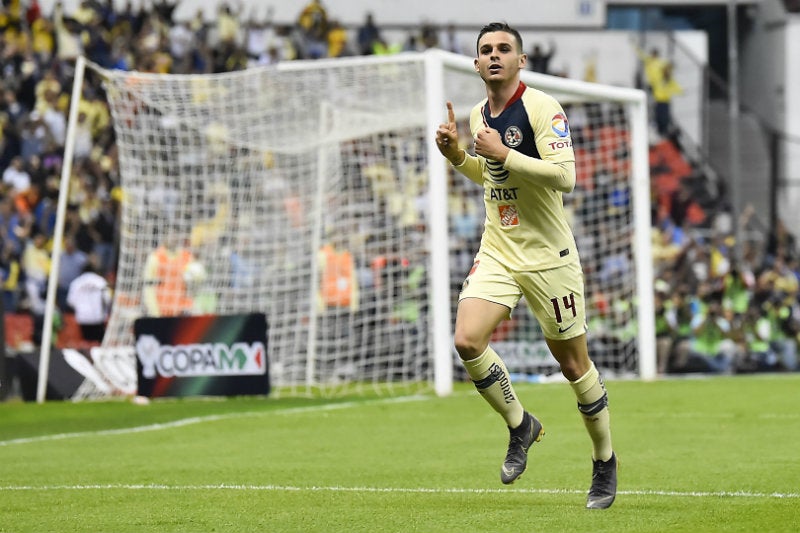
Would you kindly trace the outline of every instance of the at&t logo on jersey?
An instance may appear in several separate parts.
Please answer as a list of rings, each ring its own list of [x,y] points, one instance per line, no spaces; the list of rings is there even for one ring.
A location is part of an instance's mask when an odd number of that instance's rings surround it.
[[[561,113],[557,113],[551,120],[551,127],[554,132],[560,137],[564,138],[570,135],[569,125],[566,116]]]
[[[518,146],[522,143],[523,137],[521,130],[516,126],[511,126],[504,132],[504,138],[505,144],[509,147],[513,148]]]

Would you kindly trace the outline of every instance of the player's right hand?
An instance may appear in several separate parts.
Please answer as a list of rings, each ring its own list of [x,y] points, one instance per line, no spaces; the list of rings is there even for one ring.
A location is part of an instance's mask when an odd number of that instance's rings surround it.
[[[448,118],[447,122],[440,124],[436,132],[436,143],[439,150],[445,158],[455,165],[462,163],[465,156],[459,146],[458,139],[458,132],[452,103],[449,100],[446,104],[448,114]]]

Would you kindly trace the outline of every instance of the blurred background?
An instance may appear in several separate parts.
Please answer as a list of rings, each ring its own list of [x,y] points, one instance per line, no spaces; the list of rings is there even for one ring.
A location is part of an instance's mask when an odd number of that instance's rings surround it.
[[[473,57],[479,27],[494,20],[506,21],[521,31],[531,70],[574,79],[647,90],[651,107],[650,148],[653,244],[658,334],[665,342],[659,372],[680,371],[681,345],[692,340],[692,322],[716,312],[715,302],[729,323],[727,338],[740,354],[761,353],[743,369],[796,370],[800,314],[798,236],[800,219],[800,90],[800,61],[791,58],[800,48],[800,3],[796,0],[712,1],[632,1],[566,0],[555,2],[462,0],[458,2],[337,0],[286,1],[258,0],[3,0],[0,15],[2,71],[0,113],[0,242],[5,344],[9,350],[25,349],[41,340],[42,286],[47,276],[75,57],[84,55],[104,68],[180,74],[226,72],[286,61],[419,51],[434,47]],[[114,141],[108,110],[99,87],[84,91],[65,234],[59,281],[59,319],[56,341],[60,346],[91,345],[94,341],[83,337],[66,296],[69,285],[89,262],[113,288],[119,239],[120,186]],[[756,321],[769,318],[768,334]]]

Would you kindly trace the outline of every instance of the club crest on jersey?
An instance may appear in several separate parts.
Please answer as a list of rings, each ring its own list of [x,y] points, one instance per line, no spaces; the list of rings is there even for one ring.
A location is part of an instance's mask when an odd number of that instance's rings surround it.
[[[569,125],[566,116],[561,113],[557,113],[551,120],[551,127],[554,132],[560,137],[566,137],[570,135]]]
[[[504,132],[504,140],[506,145],[513,148],[519,146],[523,140],[523,136],[521,130],[516,126],[511,126]]]

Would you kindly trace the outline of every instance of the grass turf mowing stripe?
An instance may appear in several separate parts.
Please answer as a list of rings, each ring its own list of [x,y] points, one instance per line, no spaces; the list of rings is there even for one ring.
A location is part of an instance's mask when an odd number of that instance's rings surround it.
[[[277,415],[287,415],[339,410],[358,406],[382,404],[401,403],[426,400],[431,397],[414,395],[416,396],[409,396],[386,398],[356,402],[347,402],[327,404],[305,407],[295,407],[263,411],[251,411],[183,418],[169,422],[126,428],[80,432],[64,433],[12,439],[0,441],[0,447],[22,444],[26,444],[94,436],[120,435],[163,430],[216,421],[249,418],[256,418]]]

